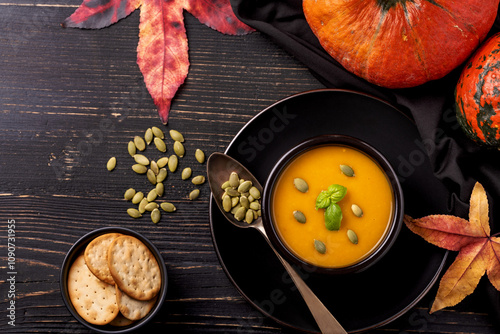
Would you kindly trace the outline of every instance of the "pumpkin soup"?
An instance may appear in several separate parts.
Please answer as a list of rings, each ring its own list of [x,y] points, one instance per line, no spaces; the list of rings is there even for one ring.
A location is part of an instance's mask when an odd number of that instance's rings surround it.
[[[277,232],[287,248],[307,263],[321,267],[338,268],[355,264],[365,258],[374,251],[384,238],[388,230],[392,219],[394,202],[392,189],[385,173],[374,160],[357,149],[340,145],[325,145],[307,151],[299,155],[284,168],[275,185],[272,196],[272,215]],[[339,200],[333,200],[327,204],[341,207],[341,221],[336,222],[335,230],[329,227],[325,211],[329,208],[316,208],[318,195],[328,190],[333,185],[346,187],[345,195]],[[304,193],[296,188],[297,178],[307,183],[308,189]],[[297,211],[305,216],[298,222]],[[350,167],[354,173],[346,173],[346,166]],[[317,247],[322,244],[321,249],[321,253]]]

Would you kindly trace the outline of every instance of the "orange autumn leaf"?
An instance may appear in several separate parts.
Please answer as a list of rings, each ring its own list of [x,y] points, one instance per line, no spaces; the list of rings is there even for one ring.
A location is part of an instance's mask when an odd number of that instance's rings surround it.
[[[79,8],[62,23],[62,27],[75,27],[87,29],[98,29],[106,27],[131,14],[136,9],[140,8],[139,40],[137,51],[137,62],[144,77],[145,84],[157,107],[160,118],[163,123],[167,123],[172,100],[187,76],[190,63],[188,57],[188,42],[184,22],[184,10],[195,16],[202,23],[213,29],[225,34],[236,35],[245,34],[255,30],[237,19],[233,12],[229,0],[89,0],[84,0]]]
[[[457,304],[474,291],[483,275],[486,273],[490,281],[496,289],[500,291],[500,238],[490,236],[489,211],[486,193],[481,183],[476,183],[472,192],[470,200],[469,220],[449,215],[432,215],[416,219],[406,215],[404,221],[407,227],[413,232],[419,235],[432,244],[450,250],[459,252],[456,258],[442,277],[436,297],[430,311],[432,313],[446,307],[453,306]]]

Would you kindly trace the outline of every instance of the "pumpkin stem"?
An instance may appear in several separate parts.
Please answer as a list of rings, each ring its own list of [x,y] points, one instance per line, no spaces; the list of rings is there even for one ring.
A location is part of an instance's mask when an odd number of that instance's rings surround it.
[[[377,4],[382,10],[382,11],[386,12],[397,5],[397,4],[402,3],[403,5],[409,0],[376,0]]]

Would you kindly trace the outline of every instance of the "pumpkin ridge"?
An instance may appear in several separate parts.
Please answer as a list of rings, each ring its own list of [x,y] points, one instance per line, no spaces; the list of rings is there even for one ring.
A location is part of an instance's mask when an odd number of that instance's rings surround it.
[[[410,29],[411,35],[412,37],[415,42],[415,46],[414,53],[415,56],[422,68],[421,69],[427,79],[431,79],[431,75],[429,72],[428,67],[425,60],[424,59],[425,54],[424,49],[420,40],[413,28],[409,15],[408,10],[405,3],[403,7],[404,13],[405,13],[405,17],[409,27],[412,29]],[[417,5],[416,5],[414,1],[412,1],[413,4],[417,11],[418,10],[419,10]]]
[[[464,28],[469,32],[475,36],[479,43],[481,38],[480,37],[477,32],[472,25],[464,21],[462,21],[455,15],[446,8],[441,5],[434,0],[424,0],[427,2],[441,9],[447,13],[453,20],[456,24],[455,28],[462,30],[462,28]],[[458,25],[459,24],[463,27],[459,27]]]

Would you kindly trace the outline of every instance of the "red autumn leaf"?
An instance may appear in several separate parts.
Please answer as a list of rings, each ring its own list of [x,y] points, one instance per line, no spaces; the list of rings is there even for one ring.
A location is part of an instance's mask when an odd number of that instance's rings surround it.
[[[430,215],[416,220],[406,215],[404,219],[406,225],[410,230],[419,235],[429,242],[443,248],[459,252],[456,258],[441,279],[438,291],[430,312],[432,313],[445,307],[456,305],[468,295],[473,293],[482,276],[486,273],[490,281],[496,289],[500,291],[500,238],[490,236],[488,205],[486,193],[481,184],[476,183],[471,195],[469,214],[469,220],[447,215]]]
[[[253,29],[239,21],[233,13],[229,0],[84,0],[80,7],[62,23],[63,27],[73,27],[95,29],[106,27],[129,15],[137,8],[141,8],[139,31],[139,39],[137,63],[144,77],[146,86],[151,95],[156,106],[162,122],[167,123],[172,100],[187,76],[189,67],[188,50],[188,43],[184,23],[184,10],[189,12],[204,24],[224,34],[238,35],[250,33]]]

